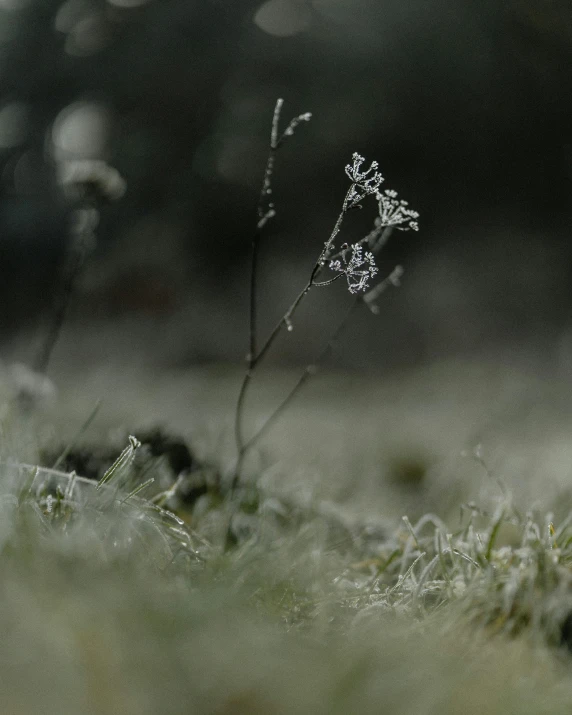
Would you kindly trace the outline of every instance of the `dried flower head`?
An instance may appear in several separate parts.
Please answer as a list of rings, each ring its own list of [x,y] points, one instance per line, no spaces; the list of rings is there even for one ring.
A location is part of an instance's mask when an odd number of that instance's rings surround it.
[[[349,292],[353,294],[364,291],[368,288],[368,281],[376,275],[378,271],[373,253],[366,251],[364,254],[362,245],[354,243],[351,247],[344,243],[341,259],[332,260],[329,265],[330,270],[334,271],[341,274],[345,274],[348,284]],[[348,255],[351,249],[351,256],[348,260]]]
[[[375,195],[379,203],[379,217],[376,222],[380,226],[392,226],[400,230],[410,230],[419,231],[419,226],[417,220],[419,216],[418,212],[408,208],[408,202],[397,198],[398,194],[393,190],[386,190],[383,192],[379,192]]]
[[[353,163],[346,165],[345,170],[347,176],[352,181],[352,185],[349,190],[344,204],[344,209],[349,209],[358,204],[365,196],[378,193],[378,189],[384,180],[382,174],[377,171],[378,166],[378,162],[374,161],[371,163],[369,169],[362,171],[361,166],[366,159],[356,152],[352,155]]]

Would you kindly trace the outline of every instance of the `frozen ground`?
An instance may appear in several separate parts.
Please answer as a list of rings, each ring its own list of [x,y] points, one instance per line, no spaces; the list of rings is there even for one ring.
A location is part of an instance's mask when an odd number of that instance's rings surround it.
[[[303,487],[345,504],[365,515],[401,516],[404,512],[416,514],[431,510],[447,515],[465,501],[479,502],[492,490],[498,492],[498,479],[514,494],[517,504],[567,510],[566,499],[572,486],[572,403],[567,372],[539,368],[539,361],[524,356],[506,355],[479,359],[448,361],[380,378],[325,372],[313,379],[250,455],[250,471],[275,488]],[[66,367],[62,360],[53,374],[60,396],[50,409],[56,432],[62,441],[86,418],[98,398],[104,402],[86,440],[112,439],[120,444],[129,430],[160,424],[188,439],[198,455],[229,469],[233,462],[232,416],[241,374],[239,369],[223,365],[169,371],[123,363]],[[248,424],[257,426],[298,377],[295,371],[264,372],[254,384],[248,407]],[[484,465],[472,455],[476,449]]]
[[[394,528],[402,562],[414,570],[403,581],[388,575],[387,592],[369,587],[369,569],[387,569],[389,552],[383,548],[370,562],[354,564],[323,545],[319,525],[308,523],[294,536],[247,546],[226,558],[205,550],[205,564],[189,578],[166,567],[163,541],[152,529],[141,544],[136,508],[127,519],[92,502],[95,520],[87,510],[68,532],[43,504],[37,522],[24,497],[15,511],[12,497],[2,496],[0,627],[7,634],[0,649],[4,677],[0,689],[1,711],[22,715],[34,710],[55,715],[199,713],[223,715],[254,713],[394,713],[400,715],[568,714],[572,706],[572,682],[566,650],[546,647],[544,613],[561,627],[570,606],[569,547],[560,534],[556,551],[542,519],[554,507],[556,528],[571,508],[572,413],[565,371],[540,370],[538,360],[510,358],[447,361],[380,379],[325,371],[308,386],[251,457],[244,472],[268,488],[299,499],[308,494],[342,504],[344,513]],[[65,444],[101,398],[103,405],[83,441],[124,446],[128,433],[158,423],[189,440],[197,455],[228,469],[233,464],[232,417],[241,370],[224,365],[169,371],[127,360],[66,359],[65,344],[52,373],[58,392],[16,435],[3,420],[2,445],[18,448],[21,457],[33,462],[36,442]],[[435,511],[456,532],[462,503],[474,502],[486,511],[505,489],[524,513],[537,505],[543,538],[513,552],[491,547],[494,519],[482,523],[482,547],[489,570],[449,556],[440,572],[441,551],[416,566],[415,540],[399,520]],[[292,371],[266,372],[254,386],[248,420],[254,427],[297,377]],[[442,608],[420,619],[432,600],[416,602],[423,574],[434,593],[447,594]],[[436,549],[430,532],[417,535],[425,550]],[[517,539],[532,539],[526,519],[516,530]],[[544,586],[541,563],[546,563],[555,586]],[[498,547],[510,542],[510,534],[498,532]],[[438,550],[451,536],[444,533],[436,540]],[[503,629],[520,635],[514,640],[502,635]],[[1,490],[13,487],[4,473]]]

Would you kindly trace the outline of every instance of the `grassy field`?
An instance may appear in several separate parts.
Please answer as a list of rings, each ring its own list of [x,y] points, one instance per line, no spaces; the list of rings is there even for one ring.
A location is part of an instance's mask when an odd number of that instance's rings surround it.
[[[370,713],[569,713],[572,705],[569,649],[572,644],[572,523],[567,493],[569,420],[556,377],[549,383],[534,371],[498,369],[499,362],[447,363],[378,381],[339,375],[316,379],[247,461],[243,485],[230,496],[226,484],[233,457],[230,421],[239,373],[225,367],[159,374],[127,369],[66,371],[55,377],[61,393],[30,405],[14,401],[14,379],[6,373],[2,437],[4,455],[0,502],[2,661],[0,703],[5,713]],[[47,463],[65,445],[101,452],[101,483],[21,464]],[[194,463],[175,491],[167,453],[153,454],[142,435],[156,424],[188,446]],[[248,420],[255,425],[293,377],[283,372],[262,377]],[[90,427],[72,444],[73,438],[100,396],[105,400]],[[140,437],[110,470],[109,465],[127,444],[129,433]]]

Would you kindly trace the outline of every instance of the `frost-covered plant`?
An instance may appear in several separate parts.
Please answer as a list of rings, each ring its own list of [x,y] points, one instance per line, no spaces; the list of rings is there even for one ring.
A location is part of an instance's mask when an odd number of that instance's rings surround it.
[[[28,533],[21,522],[30,517],[47,538],[57,540],[73,549],[92,548],[95,541],[104,560],[132,558],[137,552],[149,560],[149,564],[165,569],[177,559],[198,565],[204,560],[199,553],[199,544],[204,544],[184,523],[180,518],[156,504],[139,496],[154,480],[133,485],[130,471],[134,456],[141,444],[134,437],[130,437],[128,446],[106,472],[98,483],[76,475],[19,463],[0,462],[0,509],[3,519],[0,535],[0,561],[5,555],[9,540]]]
[[[370,251],[363,252],[363,247],[359,244],[353,244],[351,247],[344,243],[342,254],[342,258],[330,261],[329,266],[330,270],[345,275],[348,283],[349,292],[353,294],[367,290],[369,279],[374,277],[378,272],[373,253]],[[351,250],[351,258],[347,257]]]
[[[419,214],[415,211],[408,208],[408,202],[403,200],[398,200],[396,191],[392,190],[387,190],[376,194],[379,204],[379,219],[380,225],[387,226],[393,226],[401,230],[411,229],[418,232],[419,228],[417,221]]]
[[[361,172],[361,167],[365,159],[356,152],[352,157],[353,162],[345,167],[346,174],[352,183],[344,202],[344,208],[346,210],[355,206],[367,196],[372,194],[377,193],[379,187],[384,180],[382,175],[377,171],[378,165],[378,161],[373,161],[370,165],[369,169]]]
[[[497,500],[492,511],[487,514],[474,505],[466,505],[461,525],[453,529],[434,514],[426,514],[414,525],[404,516],[401,527],[377,542],[363,543],[363,558],[350,566],[337,580],[340,599],[347,606],[360,611],[373,607],[378,614],[384,611],[424,618],[448,608],[448,628],[452,629],[461,622],[471,624],[476,630],[484,628],[488,633],[515,636],[528,633],[535,639],[557,646],[564,645],[572,649],[572,513],[555,527],[552,514],[520,514],[513,506],[508,494]]]
[[[341,210],[330,234],[313,265],[307,282],[260,347],[257,338],[257,284],[258,250],[261,231],[275,215],[274,202],[269,200],[272,190],[271,182],[277,151],[300,123],[311,118],[311,113],[301,114],[290,122],[286,130],[280,135],[279,123],[283,100],[278,99],[275,109],[272,124],[269,153],[259,201],[257,229],[253,237],[250,291],[250,311],[248,364],[238,397],[235,415],[235,435],[238,458],[232,482],[231,494],[238,482],[245,454],[282,411],[311,375],[315,373],[318,365],[329,352],[358,305],[364,301],[376,313],[377,307],[366,295],[370,282],[378,273],[375,256],[385,244],[393,228],[418,230],[417,213],[407,207],[407,202],[398,199],[395,191],[379,191],[384,179],[378,168],[378,162],[372,161],[368,168],[364,168],[365,158],[355,151],[351,163],[346,165],[345,172],[351,183],[343,200]],[[307,367],[296,385],[258,431],[247,439],[244,433],[243,415],[246,397],[255,371],[269,351],[283,329],[293,330],[293,318],[302,301],[312,289],[329,286],[342,277],[346,278],[349,292],[355,296],[354,304],[340,322],[317,359]],[[378,201],[378,213],[372,230],[364,237],[352,243],[344,243],[337,252],[335,243],[347,215],[371,195]],[[397,285],[402,271],[399,267],[373,289],[376,298],[389,285]],[[335,274],[321,281],[321,274],[328,269]]]

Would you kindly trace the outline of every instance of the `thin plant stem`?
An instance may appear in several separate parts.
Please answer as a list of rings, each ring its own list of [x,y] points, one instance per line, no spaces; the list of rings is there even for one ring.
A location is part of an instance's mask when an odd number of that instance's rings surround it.
[[[50,322],[46,336],[34,363],[34,371],[43,374],[47,374],[53,351],[59,339],[68,313],[69,307],[74,296],[78,278],[85,262],[89,250],[88,241],[81,239],[69,251],[67,263],[60,288],[56,296],[51,315]]]
[[[317,287],[325,287],[332,284],[345,275],[345,273],[341,272],[336,275],[336,276],[329,280],[321,282],[314,282],[313,285]]]
[[[256,368],[264,358],[271,348],[283,328],[292,329],[292,325],[291,321],[294,314],[304,298],[314,285],[314,278],[317,272],[318,266],[316,265],[308,282],[300,292],[289,308],[277,323],[271,332],[268,338],[252,362],[252,369]]]
[[[230,488],[230,494],[234,492],[239,480],[246,452],[255,442],[252,438],[245,442],[243,431],[243,417],[246,398],[256,369],[270,350],[284,327],[292,330],[292,318],[302,301],[312,288],[326,286],[341,277],[343,273],[338,274],[334,279],[320,283],[315,280],[323,268],[334,240],[340,231],[344,219],[349,209],[348,201],[353,189],[353,183],[345,197],[343,207],[314,267],[307,283],[275,326],[264,344],[256,355],[250,356],[247,369],[244,376],[239,393],[235,414],[235,437],[237,446],[238,456]],[[392,230],[385,229],[379,236],[379,229],[374,229],[364,240],[372,242],[377,238],[377,242],[371,247],[376,253],[384,245]],[[306,382],[310,375],[305,372],[300,387]],[[362,299],[358,298],[354,305],[358,305]],[[341,329],[346,324],[343,319]],[[291,399],[287,396],[288,404]],[[278,409],[283,410],[282,404]],[[299,388],[295,387],[296,394]]]
[[[121,198],[126,188],[125,182],[117,171],[102,161],[88,160],[63,162],[59,167],[61,185],[68,198],[73,198],[73,210],[70,215],[71,221],[65,266],[50,318],[50,322],[46,337],[34,363],[36,372],[45,374],[49,366],[53,351],[59,339],[78,280],[86,259],[95,244],[95,231],[99,222],[101,203]]]
[[[279,125],[281,112],[283,105],[283,99],[279,98],[276,103],[272,120],[269,150],[257,209],[258,218],[257,225],[252,241],[249,304],[249,350],[247,358],[247,369],[241,385],[235,412],[235,437],[238,453],[237,465],[231,486],[231,494],[237,485],[244,456],[243,418],[245,401],[254,370],[256,365],[271,346],[276,336],[271,336],[260,354],[257,354],[257,301],[258,261],[261,233],[266,225],[275,215],[274,203],[268,199],[272,192],[272,177],[275,163],[276,153],[286,138],[303,118],[309,119],[310,115],[301,115],[290,122],[284,133],[279,137]]]
[[[363,300],[360,296],[355,298],[350,307],[331,335],[323,349],[316,357],[314,361],[306,366],[302,374],[290,391],[280,404],[265,421],[255,434],[251,436],[244,446],[245,452],[255,445],[291,403],[309,379],[317,373],[321,365],[329,356],[344,330],[349,323],[355,311]]]
[[[247,356],[247,360],[250,366],[257,350],[257,275],[258,265],[259,243],[260,238],[258,230],[252,239],[252,256],[251,261],[250,284],[249,315],[249,351]]]
[[[262,437],[293,400],[310,378],[316,374],[323,363],[329,356],[344,330],[350,322],[355,312],[361,304],[365,304],[375,313],[370,304],[369,294],[355,297],[350,307],[336,327],[322,350],[312,363],[308,364],[297,382],[288,394],[257,431],[248,440],[243,446],[239,461],[240,467],[247,452]],[[396,269],[374,289],[370,292],[374,300],[391,285],[396,285],[394,274],[402,275],[400,271]],[[372,248],[376,253],[385,245],[392,232],[392,227],[386,227],[378,238],[377,242]],[[323,284],[313,283],[313,285],[324,285],[332,282],[343,275],[343,273]]]
[[[268,200],[272,192],[271,182],[275,163],[276,152],[281,144],[278,137],[280,115],[283,104],[283,99],[279,98],[276,103],[273,116],[269,150],[257,210],[258,218],[257,227],[252,239],[251,270],[249,309],[249,349],[248,360],[250,364],[256,355],[257,345],[257,280],[259,247],[261,236],[261,232],[270,219],[274,217],[275,213],[273,202]]]
[[[242,381],[235,411],[235,438],[238,451],[238,461],[231,487],[233,491],[235,483],[239,480],[237,474],[242,463],[244,447],[244,440],[242,431],[243,425],[243,416],[245,400],[249,384],[253,375],[253,369],[250,365],[246,371]]]
[[[311,288],[320,283],[315,283],[315,279],[322,269],[329,249],[333,243],[335,237],[339,232],[347,210],[343,209],[338,217],[329,238],[312,270],[309,280],[285,313],[280,319],[270,333],[266,341],[257,353],[251,352],[248,358],[248,366],[241,385],[235,411],[235,437],[237,448],[239,454],[238,465],[242,463],[242,449],[244,444],[243,425],[243,417],[245,401],[254,371],[270,350],[283,328],[291,329],[291,320],[298,307]],[[256,316],[256,309],[252,307],[256,300],[256,263],[253,263],[253,268],[251,273],[250,336],[250,346],[256,345],[254,321]],[[253,255],[257,254],[258,246],[253,243]],[[235,473],[233,484],[237,481]],[[263,184],[266,184],[266,173]]]
[[[65,461],[70,452],[76,445],[78,441],[88,429],[98,413],[102,403],[101,399],[98,399],[93,409],[78,431],[58,457],[52,467],[53,470],[57,470]]]
[[[277,323],[257,355],[250,357],[241,385],[235,411],[235,437],[238,453],[238,458],[231,484],[230,491],[234,491],[240,477],[240,473],[245,454],[243,428],[243,417],[246,397],[256,368],[268,353],[284,326],[291,329],[291,319],[299,305],[314,284],[314,279],[321,265],[316,263],[308,282],[298,295],[287,311]]]
[[[235,438],[238,455],[237,461],[230,487],[230,495],[232,495],[238,483],[245,455],[244,414],[247,395],[256,369],[266,356],[284,327],[292,331],[292,318],[304,298],[314,286],[321,287],[328,286],[345,273],[340,273],[332,279],[321,282],[315,281],[331,256],[334,246],[334,242],[341,229],[346,213],[359,206],[362,199],[376,191],[383,178],[377,172],[369,178],[365,178],[378,167],[375,161],[367,172],[360,173],[360,166],[364,159],[355,153],[353,168],[348,165],[345,170],[352,182],[344,198],[341,211],[338,216],[328,239],[324,244],[314,265],[309,280],[288,309],[272,330],[261,348],[257,350],[257,331],[256,318],[259,235],[266,222],[275,215],[272,202],[265,203],[271,191],[271,181],[275,159],[275,153],[286,137],[292,134],[295,127],[302,121],[309,119],[311,115],[301,115],[292,120],[280,138],[278,129],[280,114],[283,102],[280,98],[276,104],[272,122],[270,146],[258,207],[258,218],[257,231],[253,239],[251,265],[250,293],[249,350],[246,370],[240,388],[235,411]],[[373,241],[377,234],[375,230],[364,239]],[[303,376],[303,382],[308,378]]]
[[[242,432],[244,403],[248,386],[256,360],[257,350],[257,294],[258,260],[260,242],[262,229],[275,214],[273,202],[267,200],[272,191],[271,184],[276,152],[280,145],[283,138],[278,138],[280,116],[283,103],[283,99],[279,98],[275,106],[272,122],[269,151],[257,208],[258,219],[256,230],[252,238],[250,281],[249,310],[249,351],[247,357],[247,368],[237,402],[235,414],[235,436],[237,447],[240,454],[244,440]]]

